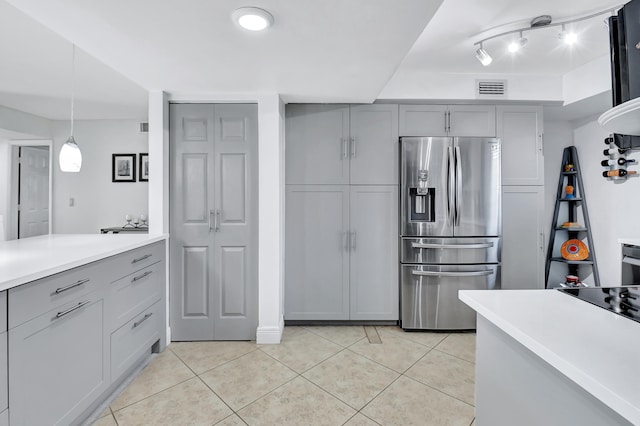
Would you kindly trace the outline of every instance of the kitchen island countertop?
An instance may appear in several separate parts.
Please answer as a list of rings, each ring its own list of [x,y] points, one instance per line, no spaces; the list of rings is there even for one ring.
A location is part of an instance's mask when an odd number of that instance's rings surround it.
[[[633,424],[640,424],[640,386],[636,379],[640,357],[640,323],[621,316],[554,290],[499,290],[495,291],[459,291],[459,298],[492,324],[507,334],[576,384]]]
[[[5,290],[57,273],[162,240],[167,239],[168,235],[94,234],[69,235],[65,234],[52,234],[23,239],[0,242],[0,291]]]

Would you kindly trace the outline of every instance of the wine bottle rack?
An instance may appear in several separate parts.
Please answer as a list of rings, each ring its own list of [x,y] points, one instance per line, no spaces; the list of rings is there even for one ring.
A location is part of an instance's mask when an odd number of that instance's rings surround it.
[[[569,275],[579,276],[579,270],[585,271],[585,267],[591,269],[595,286],[600,286],[599,276],[589,218],[586,203],[586,198],[576,146],[571,146],[564,149],[559,177],[555,207],[551,227],[545,270],[545,281],[547,289],[560,283],[549,282],[552,262],[561,266],[557,267],[565,268]],[[576,239],[584,240],[590,255],[584,260],[568,260],[558,255],[558,248],[555,243],[558,234],[567,240]],[[566,189],[569,185],[573,188],[570,196]],[[559,222],[561,209],[565,218]],[[570,226],[563,226],[566,222]],[[579,224],[580,219],[584,222]]]
[[[615,143],[616,135],[612,134],[609,137],[605,138],[604,142],[607,147],[603,152],[606,158],[601,164],[606,168],[602,175],[605,178],[611,180],[625,180],[630,176],[636,175],[637,171],[628,170],[628,167],[636,164],[635,160],[627,158],[628,149],[620,149]]]

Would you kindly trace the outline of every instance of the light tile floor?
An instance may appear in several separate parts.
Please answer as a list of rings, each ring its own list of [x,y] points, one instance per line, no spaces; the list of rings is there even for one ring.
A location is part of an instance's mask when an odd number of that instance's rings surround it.
[[[190,342],[172,343],[167,350],[155,358],[129,386],[117,397],[94,425],[102,426],[157,425],[276,425],[280,426],[293,425],[415,425],[428,426],[452,425],[469,426],[474,420],[475,333],[408,333],[395,326],[379,326],[374,328],[383,343],[370,343],[363,326],[314,326],[310,327],[286,327],[281,345],[258,345],[252,342]]]

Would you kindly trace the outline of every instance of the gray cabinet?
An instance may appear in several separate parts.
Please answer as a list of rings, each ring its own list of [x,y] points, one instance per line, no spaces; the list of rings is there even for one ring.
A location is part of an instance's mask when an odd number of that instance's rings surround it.
[[[10,422],[12,426],[56,424],[70,424],[106,390],[110,383],[107,344],[104,331],[104,299],[101,292],[97,291],[60,306],[9,331],[9,363],[10,367],[9,392]]]
[[[502,143],[502,185],[544,185],[543,127],[542,106],[498,106],[497,111],[497,134]]]
[[[285,320],[349,320],[349,186],[345,185],[290,185],[286,187],[285,261]]]
[[[7,313],[7,292],[3,290],[0,294],[0,414],[0,426],[4,424],[8,424],[8,412],[2,412],[8,408],[8,358]],[[3,423],[3,418],[6,418],[6,423]]]
[[[350,292],[350,320],[397,320],[399,310],[398,263],[398,190],[396,186],[352,186],[350,192],[350,219],[351,245],[349,266],[350,276],[349,284]]]
[[[397,219],[398,193],[395,185],[288,185],[286,195],[285,320],[398,320]]]
[[[502,289],[541,289],[545,288],[544,279],[544,230],[543,226],[544,202],[544,186],[503,186],[502,198],[503,212],[502,273]]]
[[[286,184],[299,184],[394,184],[398,183],[398,106],[394,104],[350,105],[289,104],[286,110]]]
[[[492,106],[472,105],[399,105],[399,136],[453,136],[492,137],[496,136],[496,108]]]

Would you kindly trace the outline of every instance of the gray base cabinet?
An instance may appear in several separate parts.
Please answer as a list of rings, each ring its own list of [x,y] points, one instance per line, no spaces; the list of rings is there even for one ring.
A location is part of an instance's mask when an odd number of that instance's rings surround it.
[[[544,228],[543,224],[544,204],[544,186],[503,186],[502,193],[503,218],[502,275],[502,289],[544,289]]]
[[[11,425],[71,424],[110,384],[107,348],[104,337],[104,300],[101,295],[93,293],[84,298],[77,299],[70,304],[59,307],[10,331],[9,340],[9,362],[11,374],[10,380],[9,399]],[[79,306],[75,311],[69,311]]]
[[[397,185],[288,185],[286,193],[285,320],[398,320],[397,220],[398,198]]]
[[[55,424],[66,425],[79,423],[95,409],[119,384],[130,370],[155,348],[161,350],[165,345],[165,311],[164,307],[165,261],[165,242],[158,242],[10,289],[0,295],[1,318],[8,318],[8,331],[0,334],[0,366],[9,367],[8,387],[6,370],[0,371],[0,426],[6,417],[12,426],[51,425]],[[2,407],[6,408],[8,390],[8,412],[2,412]]]

